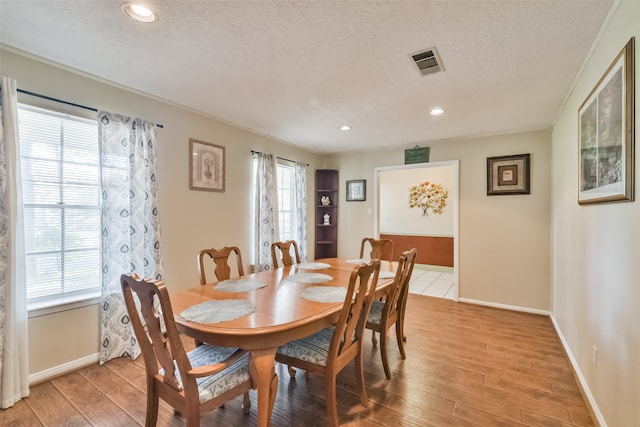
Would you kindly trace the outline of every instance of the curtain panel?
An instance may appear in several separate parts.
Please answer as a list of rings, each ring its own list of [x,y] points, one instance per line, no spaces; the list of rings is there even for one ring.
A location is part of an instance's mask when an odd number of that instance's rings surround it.
[[[301,262],[307,262],[307,208],[306,169],[307,167],[305,163],[299,162],[295,162],[295,213],[296,235],[294,237],[298,244]]]
[[[160,225],[157,178],[157,126],[149,122],[106,112],[98,112],[98,129],[101,151],[102,211],[102,247],[103,283],[101,307],[101,330],[100,365],[115,357],[129,356],[135,358],[141,353],[131,326],[122,294],[120,280],[120,275],[136,273],[140,276],[161,280],[163,276],[163,266],[160,241]]]
[[[256,272],[272,269],[271,244],[279,239],[279,223],[277,189],[277,180],[276,157],[270,154],[254,152],[254,157],[257,158],[257,164],[255,181],[254,222],[254,243],[253,256]]]
[[[9,408],[24,397],[29,396],[28,345],[28,315],[26,301],[26,280],[22,194],[18,124],[17,99],[17,84],[15,80],[3,76],[0,82],[0,267],[0,408]]]

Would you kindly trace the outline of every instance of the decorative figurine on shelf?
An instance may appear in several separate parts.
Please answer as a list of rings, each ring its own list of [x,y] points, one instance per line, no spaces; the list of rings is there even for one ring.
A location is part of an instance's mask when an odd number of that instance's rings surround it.
[[[321,204],[324,206],[329,206],[330,204],[330,200],[328,196],[322,196],[321,199]]]
[[[330,225],[330,215],[328,214],[326,214],[323,216],[324,220],[324,225]]]

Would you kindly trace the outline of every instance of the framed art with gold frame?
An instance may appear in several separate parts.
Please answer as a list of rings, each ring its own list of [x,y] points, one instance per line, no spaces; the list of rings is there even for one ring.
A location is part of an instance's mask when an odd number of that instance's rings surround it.
[[[582,205],[587,204],[630,201],[634,200],[635,129],[634,74],[634,38],[631,38],[606,71],[580,107],[578,112],[579,126],[579,174],[578,203]]]
[[[189,139],[189,144],[189,188],[193,190],[198,190],[220,192],[225,192],[225,147],[193,139]]]

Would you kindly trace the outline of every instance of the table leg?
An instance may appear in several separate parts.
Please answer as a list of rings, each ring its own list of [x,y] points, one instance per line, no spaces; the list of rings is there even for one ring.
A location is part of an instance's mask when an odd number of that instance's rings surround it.
[[[252,362],[252,376],[257,389],[258,409],[258,427],[266,427],[270,426],[271,420],[271,415],[277,392],[278,384],[278,378],[275,372],[275,355],[277,348],[271,348],[273,349],[251,350]]]

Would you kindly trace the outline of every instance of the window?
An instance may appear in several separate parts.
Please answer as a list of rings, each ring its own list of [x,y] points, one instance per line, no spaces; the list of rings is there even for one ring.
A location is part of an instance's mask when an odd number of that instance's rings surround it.
[[[278,163],[277,166],[277,186],[279,217],[280,241],[294,240],[295,236],[294,232],[296,228],[294,211],[295,207],[295,169],[291,166]]]
[[[90,120],[20,104],[19,109],[19,126],[24,217],[27,301],[30,310],[98,297],[101,290],[101,231],[99,145],[96,120]]]

